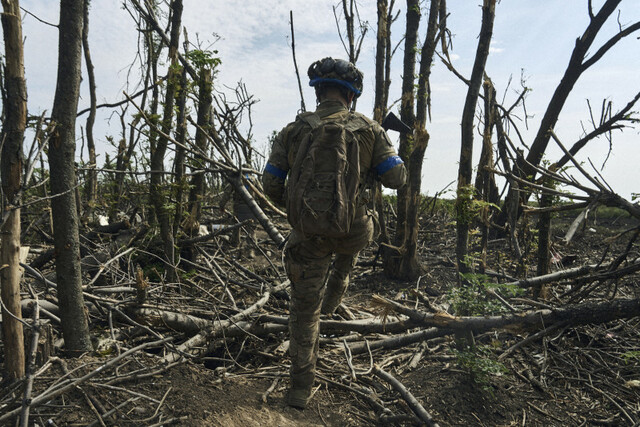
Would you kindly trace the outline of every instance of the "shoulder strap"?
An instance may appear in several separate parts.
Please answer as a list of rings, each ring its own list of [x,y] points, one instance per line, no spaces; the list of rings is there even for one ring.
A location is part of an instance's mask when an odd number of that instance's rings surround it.
[[[322,120],[316,113],[310,112],[306,112],[308,113],[303,113],[298,115],[298,118],[304,122],[310,125],[313,130],[322,124]]]
[[[347,122],[345,126],[346,129],[352,132],[358,131],[358,130],[370,127],[370,123],[354,114],[350,114]]]

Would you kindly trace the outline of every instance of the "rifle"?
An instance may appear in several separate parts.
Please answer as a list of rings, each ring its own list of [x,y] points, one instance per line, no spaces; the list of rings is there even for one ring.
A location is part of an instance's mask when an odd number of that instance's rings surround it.
[[[381,125],[385,131],[392,130],[396,131],[400,133],[411,133],[412,131],[411,127],[410,127],[401,120],[393,113],[389,112],[382,122]]]

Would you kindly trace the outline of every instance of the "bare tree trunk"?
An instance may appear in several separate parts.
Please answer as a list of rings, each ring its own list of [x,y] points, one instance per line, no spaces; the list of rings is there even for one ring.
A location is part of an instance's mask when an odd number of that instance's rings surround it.
[[[390,0],[387,16],[386,25],[386,31],[385,33],[386,39],[385,43],[387,47],[385,54],[385,62],[384,79],[385,83],[382,100],[382,105],[388,106],[388,99],[391,82],[391,59],[393,53],[391,47],[391,27],[393,23],[397,18],[399,14],[399,10],[395,17],[393,16],[394,10],[393,11],[395,0]]]
[[[195,144],[201,151],[206,153],[208,142],[208,138],[205,130],[208,130],[210,125],[212,100],[212,71],[208,68],[201,68],[200,71],[198,103],[197,120],[198,125],[195,137]],[[193,225],[190,227],[185,227],[186,231],[191,228],[200,221],[202,205],[202,199],[204,192],[204,176],[201,174],[192,175],[188,204],[189,224]],[[193,159],[193,168],[201,168],[204,166],[199,160]]]
[[[174,168],[176,188],[175,186],[175,197],[176,207],[173,226],[174,240],[176,236],[184,215],[184,190],[187,188],[185,176],[185,161],[186,155],[185,148],[178,145],[175,149]],[[186,143],[186,118],[187,80],[187,72],[183,69],[181,77],[178,101],[177,130],[176,140],[184,146]]]
[[[479,270],[480,273],[484,274],[486,268],[488,240],[489,236],[489,220],[492,212],[489,202],[497,202],[492,197],[498,197],[493,174],[490,170],[493,166],[493,157],[492,132],[496,118],[497,113],[495,105],[495,90],[490,79],[487,77],[483,85],[484,93],[484,127],[481,153],[476,176],[475,186],[476,196],[485,203],[479,214],[477,221],[481,229],[481,256]]]
[[[354,27],[354,13],[353,15],[354,0],[349,0],[350,4],[350,7],[347,6],[347,0],[342,0],[343,10],[346,23],[347,31],[347,37],[349,45],[348,53],[349,57],[349,61],[355,64],[356,60],[357,60],[355,52]]]
[[[161,125],[162,133],[159,137],[151,158],[150,197],[160,229],[160,234],[164,247],[164,254],[169,266],[168,275],[168,280],[172,282],[175,277],[175,261],[174,244],[171,213],[167,205],[167,198],[166,185],[164,177],[164,160],[169,141],[166,136],[170,134],[172,125],[174,99],[178,84],[176,68],[178,64],[177,56],[183,6],[181,0],[174,0],[171,4],[172,12],[171,35],[169,50],[169,55],[171,62],[167,83],[164,102],[163,117]]]
[[[97,194],[97,164],[96,149],[93,134],[93,129],[95,121],[96,109],[96,89],[94,69],[92,61],[88,42],[89,26],[89,0],[85,0],[85,5],[83,19],[83,24],[82,41],[89,85],[90,99],[90,109],[86,124],[87,147],[89,158],[89,167],[87,180],[85,190],[85,195],[87,203],[87,214],[90,214],[96,202]]]
[[[418,222],[418,212],[421,199],[422,167],[425,153],[429,139],[429,135],[426,129],[427,111],[430,105],[430,94],[429,79],[436,46],[440,0],[431,0],[426,36],[422,46],[418,82],[416,113],[414,118],[413,111],[413,96],[414,84],[410,86],[405,74],[403,82],[403,94],[401,115],[410,119],[414,128],[413,141],[407,139],[403,152],[408,153],[408,185],[405,191],[405,203],[401,202],[399,193],[398,202],[398,209],[400,213],[400,202],[405,208],[405,216],[402,245],[403,251],[393,255],[394,262],[385,259],[385,271],[388,276],[412,280],[418,277],[423,272],[417,258]],[[405,50],[405,73],[407,72],[407,53]],[[417,22],[415,22],[416,33],[414,39],[417,44]],[[415,58],[416,52],[413,52],[413,67],[415,70]],[[406,107],[412,110],[402,113]],[[415,11],[415,4],[410,7]],[[400,223],[396,232],[400,231]],[[410,34],[408,25],[407,34]]]
[[[373,115],[373,119],[382,124],[382,122],[387,110],[385,94],[388,86],[385,79],[385,73],[387,57],[387,53],[389,49],[388,41],[389,37],[387,32],[390,28],[388,21],[388,4],[387,0],[377,0],[377,38],[375,68],[375,95]],[[384,212],[381,184],[376,182],[373,189],[375,207],[377,212],[380,229],[380,235],[379,240],[381,244],[389,244],[389,239]]]
[[[550,248],[551,226],[551,212],[547,212],[539,213],[538,226],[538,251],[537,256],[538,260],[537,267],[537,276],[541,276],[549,273],[550,265]],[[540,208],[550,207],[552,205],[553,195],[543,192],[541,196]],[[541,296],[543,286],[536,286],[534,289],[534,296],[537,298]],[[551,182],[547,179],[546,186],[550,186]]]
[[[463,111],[461,127],[461,150],[460,155],[456,205],[456,217],[457,231],[456,254],[458,269],[461,273],[469,272],[470,268],[467,264],[469,227],[471,222],[470,205],[472,198],[472,166],[474,118],[480,87],[482,83],[485,66],[489,51],[495,13],[496,0],[484,0],[482,10],[482,23],[476,55]]]
[[[406,23],[403,66],[403,76],[401,102],[401,120],[413,129],[415,120],[414,107],[415,69],[418,38],[417,39],[420,17],[420,6],[418,0],[407,0]],[[408,198],[408,185],[397,190],[397,218],[396,233],[394,241],[397,246],[401,246],[405,239],[405,232]],[[398,153],[408,169],[410,166],[410,156],[413,145],[413,136],[401,134]]]
[[[88,323],[84,308],[80,262],[79,225],[74,188],[75,182],[75,124],[81,76],[82,35],[84,0],[61,0],[60,7],[58,75],[52,115],[55,126],[48,153],[51,179],[51,192],[54,197],[51,201],[56,259],[56,275],[61,313],[61,320],[66,349],[73,354],[91,350]]]
[[[149,71],[152,82],[158,81],[158,63],[160,55],[163,49],[162,43],[157,43],[153,36],[154,32],[154,23],[145,20],[146,26],[143,30],[145,37],[145,43],[147,50]],[[156,150],[158,138],[157,125],[159,113],[160,95],[159,85],[154,85],[149,106],[149,117],[153,124],[152,126],[149,126],[149,135],[148,139],[150,152],[152,157]],[[155,211],[152,207],[149,212],[150,222],[152,223],[156,221]],[[143,13],[141,7],[136,6],[142,17]],[[150,4],[154,5],[158,0],[153,0]]]
[[[521,179],[535,174],[534,167],[539,165],[545,153],[550,137],[549,131],[553,130],[566,101],[574,86],[584,71],[596,62],[613,46],[624,37],[640,29],[640,23],[637,22],[627,27],[605,43],[593,54],[587,58],[587,54],[592,50],[592,45],[604,24],[621,2],[621,0],[607,0],[596,14],[592,14],[591,5],[589,5],[591,17],[589,24],[580,38],[576,39],[575,46],[564,74],[553,95],[541,120],[540,125],[525,160],[520,158],[512,171]],[[509,189],[505,202],[505,206],[510,205],[512,199],[518,199],[517,205],[528,199],[530,193],[520,192],[512,185]],[[499,219],[501,225],[508,221],[505,209]]]
[[[415,129],[415,140],[411,152],[409,163],[409,184],[404,242],[405,251],[402,257],[400,275],[406,279],[415,279],[423,272],[417,258],[418,234],[419,229],[418,214],[421,199],[422,169],[424,156],[430,137],[426,129],[427,114],[430,107],[430,78],[431,68],[436,47],[436,36],[438,28],[438,19],[441,0],[431,0],[429,14],[427,30],[421,53],[418,82]]]
[[[375,67],[375,93],[373,117],[372,118],[381,124],[386,112],[386,103],[384,103],[385,75],[384,76],[386,53],[388,48],[387,41],[387,0],[377,0],[377,14],[378,18],[377,25],[377,36]]]
[[[13,208],[20,200],[14,200],[21,187],[23,155],[22,148],[27,115],[27,101],[26,82],[24,76],[24,55],[23,51],[21,19],[19,1],[3,0],[2,24],[4,36],[6,61],[5,82],[7,97],[3,102],[6,114],[2,132],[2,155],[0,162],[3,196],[3,214],[8,210],[8,216],[1,229],[2,235],[0,254],[0,264],[4,266],[0,275],[1,297],[4,304],[2,311],[2,329],[5,360],[4,369],[11,380],[22,378],[25,373],[25,356],[22,324],[17,319],[21,319],[20,296],[20,283],[21,273],[19,265],[20,245],[20,209]]]
[[[147,88],[153,83],[150,116],[155,117],[157,112],[158,100],[158,87],[157,80],[150,80],[157,78],[157,58],[152,41],[151,33],[147,33],[145,40],[147,60],[144,81],[144,90],[140,104],[141,109],[146,108],[148,93]],[[129,140],[127,145],[126,134],[123,128],[123,137],[119,145],[116,166],[117,170],[123,172],[131,169],[130,162],[139,139],[139,135],[137,132],[137,125],[141,120],[141,116],[136,115],[129,126]],[[116,196],[118,201],[110,213],[110,221],[114,222],[116,213],[123,208],[126,198],[122,197],[124,192],[124,184],[126,176],[124,173],[116,173]],[[149,139],[151,144],[154,139],[151,135],[155,133],[151,129]]]

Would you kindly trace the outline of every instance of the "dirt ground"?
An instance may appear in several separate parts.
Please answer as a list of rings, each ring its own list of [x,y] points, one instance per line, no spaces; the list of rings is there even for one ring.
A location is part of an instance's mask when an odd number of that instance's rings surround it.
[[[517,350],[500,361],[501,368],[488,375],[475,374],[455,356],[453,337],[444,337],[394,350],[376,350],[370,355],[353,356],[353,363],[360,373],[372,362],[397,377],[440,426],[547,426],[636,425],[640,422],[640,347],[639,318],[633,318],[609,324],[562,328]],[[31,419],[34,425],[91,425],[96,419],[89,403],[94,395],[106,406],[111,407],[141,394],[118,415],[102,419],[105,425],[265,426],[324,426],[415,425],[415,419],[407,416],[380,422],[378,416],[364,398],[335,383],[350,384],[345,356],[331,344],[320,349],[319,378],[309,409],[302,411],[285,406],[285,395],[288,385],[286,352],[280,348],[287,334],[278,334],[267,338],[234,340],[199,363],[192,361],[177,365],[165,372],[111,389],[90,385],[70,392],[68,399],[34,411]],[[446,304],[446,292],[456,281],[454,263],[455,227],[444,218],[430,218],[420,236],[420,253],[426,274],[417,282],[400,282],[387,279],[378,266],[374,271],[371,264],[375,254],[372,248],[362,254],[345,301],[346,306],[357,312],[371,311],[370,296],[377,293],[407,303],[416,302],[411,290],[418,289],[435,304]],[[556,221],[553,270],[600,261],[603,257],[610,259],[627,246],[628,238],[607,239],[638,224],[627,218],[612,218],[604,220],[590,220],[569,245],[558,244],[570,221]],[[492,360],[535,331],[494,331],[476,336],[476,343],[489,350]],[[412,413],[405,401],[385,383],[363,373],[356,383],[366,385],[395,415]],[[638,283],[638,275],[606,283],[601,292],[620,297],[631,296]],[[502,265],[505,275],[515,274],[515,266],[506,261],[507,243],[492,242],[489,266]],[[94,354],[68,361],[69,370],[79,366],[78,373],[87,372],[110,356]],[[258,272],[270,265],[259,256],[242,262]],[[559,301],[572,285],[565,284],[552,290],[552,301]],[[55,363],[43,377],[44,381],[63,374]],[[155,358],[142,356],[134,362],[140,367],[156,364]],[[630,254],[638,257],[638,247],[634,243]],[[273,251],[273,263],[279,263],[279,254]],[[280,303],[281,311],[286,313],[286,303]],[[411,363],[419,353],[421,357],[418,363]]]

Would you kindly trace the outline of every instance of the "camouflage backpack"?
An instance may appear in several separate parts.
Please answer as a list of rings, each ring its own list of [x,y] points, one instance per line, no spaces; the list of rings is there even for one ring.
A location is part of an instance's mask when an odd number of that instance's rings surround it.
[[[361,120],[335,119],[322,120],[316,113],[303,113],[297,117],[309,124],[312,130],[301,141],[288,179],[287,194],[287,213],[289,224],[307,237],[316,235],[326,237],[343,237],[349,232],[356,211],[360,187],[360,174],[359,145],[353,133],[367,125]]]

